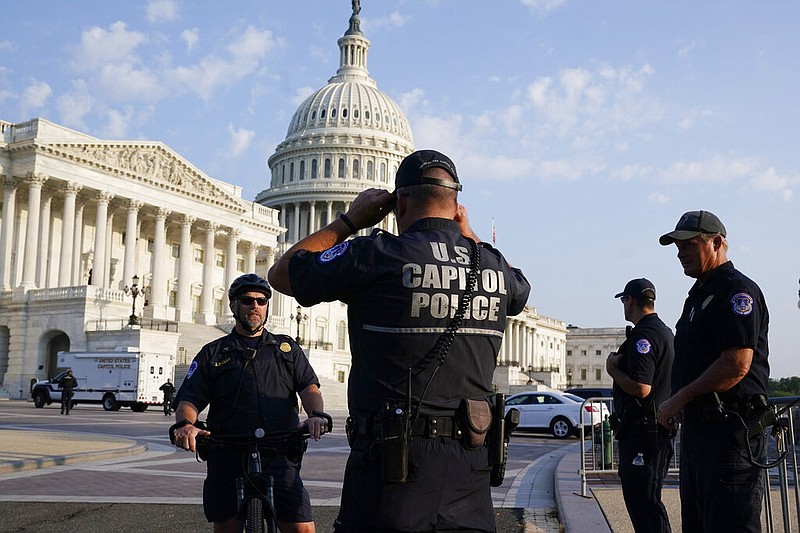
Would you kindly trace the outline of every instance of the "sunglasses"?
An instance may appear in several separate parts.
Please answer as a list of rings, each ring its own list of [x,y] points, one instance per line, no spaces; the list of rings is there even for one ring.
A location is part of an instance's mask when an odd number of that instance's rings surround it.
[[[267,298],[263,297],[239,296],[238,299],[242,305],[246,305],[247,306],[251,305],[255,302],[260,306],[265,306],[267,303]]]

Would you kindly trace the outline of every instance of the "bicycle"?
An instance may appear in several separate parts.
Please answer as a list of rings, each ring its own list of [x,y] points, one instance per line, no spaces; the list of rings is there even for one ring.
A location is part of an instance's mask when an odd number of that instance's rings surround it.
[[[238,530],[248,533],[277,533],[277,520],[273,500],[273,478],[262,471],[262,456],[271,457],[284,456],[294,462],[301,462],[303,455],[307,448],[309,435],[307,428],[270,431],[258,428],[251,434],[215,434],[197,437],[197,461],[206,460],[209,447],[247,447],[247,465],[244,476],[236,479],[237,504],[237,522]],[[333,430],[333,421],[331,416],[323,412],[313,411],[312,416],[324,418],[326,422],[326,434]]]

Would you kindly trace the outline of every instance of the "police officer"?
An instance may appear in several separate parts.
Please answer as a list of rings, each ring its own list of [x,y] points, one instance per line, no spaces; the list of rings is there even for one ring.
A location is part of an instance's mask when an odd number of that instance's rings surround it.
[[[769,375],[768,354],[768,309],[763,295],[757,284],[737,270],[727,256],[726,229],[717,216],[707,211],[691,211],[682,215],[674,230],[660,237],[660,245],[675,244],[684,274],[696,280],[689,293],[676,328],[674,372],[672,378],[672,396],[660,405],[658,419],[666,427],[683,418],[681,438],[680,483],[683,532],[761,532],[760,520],[763,485],[760,481],[762,471],[751,462],[764,462],[765,438],[761,431],[745,429],[751,420],[766,411],[767,384]]]
[[[61,415],[68,415],[72,406],[72,398],[74,394],[74,390],[77,386],[77,381],[74,377],[71,369],[68,369],[67,373],[64,378],[63,377],[60,384],[61,390]]]
[[[496,531],[490,488],[487,447],[482,444],[480,416],[471,417],[472,410],[485,413],[492,390],[492,377],[507,318],[522,311],[531,288],[520,270],[511,267],[497,250],[478,239],[468,224],[466,210],[456,202],[461,185],[453,161],[435,150],[421,150],[404,158],[396,173],[396,191],[366,189],[355,199],[347,213],[294,245],[275,264],[268,275],[273,286],[307,306],[324,301],[339,300],[347,304],[352,362],[348,394],[350,454],[346,467],[339,515],[334,526],[337,532],[423,531],[446,529],[465,531]],[[400,236],[376,230],[369,237],[346,238],[381,221],[394,208]],[[470,420],[478,422],[473,433],[469,431]],[[468,281],[473,270],[477,279],[474,284]]]
[[[619,472],[626,506],[636,533],[667,533],[671,531],[666,509],[661,499],[662,486],[673,454],[672,440],[667,429],[657,423],[656,413],[659,405],[670,394],[670,377],[674,356],[672,331],[660,319],[654,309],[656,295],[655,286],[645,277],[629,281],[622,292],[615,295],[623,304],[625,319],[635,325],[616,353],[611,353],[606,360],[607,371],[614,381],[613,390],[616,437],[619,441]]]
[[[167,378],[167,381],[158,388],[163,392],[163,406],[164,414],[168,417],[171,413],[171,405],[175,391],[175,387],[170,378]]]
[[[271,334],[265,327],[271,290],[266,280],[254,274],[246,274],[234,280],[229,289],[230,308],[237,323],[231,333],[204,346],[191,363],[177,397],[176,423],[173,427],[176,447],[194,451],[197,436],[217,432],[221,434],[252,434],[257,427],[269,431],[307,426],[312,437],[318,439],[324,430],[324,420],[312,416],[300,424],[296,394],[300,396],[306,413],[324,410],[317,377],[301,348],[289,336]],[[209,449],[203,496],[204,512],[209,522],[213,522],[215,533],[236,531],[236,502],[235,479],[244,475],[243,450],[225,446]],[[275,481],[274,499],[278,524],[281,532],[315,532],[309,497],[299,476],[300,465],[282,457],[274,457],[264,469]],[[194,427],[199,415],[208,405],[209,411],[207,419],[208,431]]]

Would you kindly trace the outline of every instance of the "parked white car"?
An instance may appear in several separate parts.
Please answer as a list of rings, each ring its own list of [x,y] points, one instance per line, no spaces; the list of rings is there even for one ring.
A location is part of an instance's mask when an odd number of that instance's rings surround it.
[[[594,426],[601,423],[610,414],[608,409],[603,402],[588,403],[583,407],[583,399],[560,392],[550,391],[530,391],[512,395],[506,398],[506,412],[512,407],[518,409],[520,413],[520,422],[517,428],[535,431],[549,431],[555,438],[563,439],[573,435],[577,435],[577,429],[581,421],[581,412],[583,415],[582,420],[587,432]]]

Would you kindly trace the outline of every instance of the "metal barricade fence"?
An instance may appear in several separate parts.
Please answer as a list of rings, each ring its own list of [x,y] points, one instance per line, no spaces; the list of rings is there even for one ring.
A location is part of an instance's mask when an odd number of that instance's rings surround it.
[[[778,397],[769,399],[769,403],[784,421],[784,425],[789,428],[785,434],[783,446],[788,450],[785,460],[769,470],[764,470],[764,488],[763,517],[768,532],[800,532],[800,488],[797,481],[800,468],[800,403],[795,403],[799,397]],[[613,475],[617,473],[619,461],[616,442],[610,430],[610,424],[604,416],[612,411],[612,399],[603,397],[592,397],[583,402],[581,412],[586,413],[588,409],[597,408],[603,415],[603,421],[590,427],[584,424],[586,417],[582,417],[579,429],[580,439],[583,444],[580,448],[581,457],[579,473],[581,477],[581,496],[588,496],[587,489],[588,479],[594,477],[599,479],[604,475]],[[674,445],[675,453],[667,475],[679,475],[680,431]],[[770,434],[768,440],[768,462],[776,460],[780,452],[775,437]],[[780,509],[776,504],[780,499]]]

